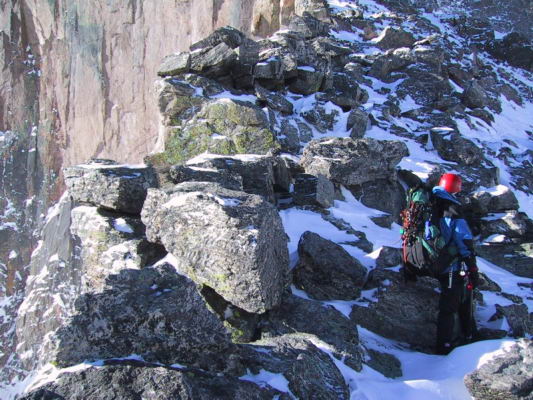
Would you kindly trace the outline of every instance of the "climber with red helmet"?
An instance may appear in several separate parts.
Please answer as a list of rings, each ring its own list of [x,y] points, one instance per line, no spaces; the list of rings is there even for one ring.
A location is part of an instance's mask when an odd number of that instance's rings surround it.
[[[443,269],[438,278],[440,286],[439,310],[437,324],[437,354],[448,354],[458,343],[454,343],[455,314],[458,314],[463,336],[467,341],[471,341],[476,332],[476,326],[472,311],[472,291],[478,285],[479,277],[473,243],[473,237],[469,227],[460,210],[461,202],[453,195],[461,191],[462,181],[459,175],[451,173],[444,173],[440,179],[439,184],[432,189],[434,202],[433,211],[438,218],[440,230],[445,240],[456,248],[457,256],[448,267]]]

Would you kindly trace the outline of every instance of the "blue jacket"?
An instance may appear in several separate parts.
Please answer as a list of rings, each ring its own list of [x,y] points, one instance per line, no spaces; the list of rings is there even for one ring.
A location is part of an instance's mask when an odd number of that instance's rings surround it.
[[[463,218],[458,218],[444,217],[439,220],[440,225],[439,227],[444,238],[447,242],[452,239],[457,248],[460,256],[465,258],[473,255],[464,242],[464,240],[472,240],[473,236],[467,223]],[[454,196],[449,193],[442,187],[437,186],[432,189],[433,195],[449,201],[460,206],[461,204]],[[447,273],[451,271],[458,271],[461,267],[461,262],[455,262],[450,267],[443,271],[443,273]]]

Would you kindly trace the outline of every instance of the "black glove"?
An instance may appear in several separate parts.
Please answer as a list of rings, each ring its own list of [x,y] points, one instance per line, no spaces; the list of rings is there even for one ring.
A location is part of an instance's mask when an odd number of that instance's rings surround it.
[[[472,286],[472,289],[478,287],[480,278],[479,277],[479,273],[477,265],[475,256],[471,256],[463,260],[468,268],[468,284]]]

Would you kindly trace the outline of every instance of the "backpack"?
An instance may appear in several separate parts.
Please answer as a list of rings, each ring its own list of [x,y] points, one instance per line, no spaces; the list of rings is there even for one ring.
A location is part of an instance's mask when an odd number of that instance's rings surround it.
[[[437,201],[430,191],[420,185],[408,190],[406,208],[401,212],[402,226],[401,232],[403,256],[403,266],[409,273],[421,276],[427,275],[437,277],[447,268],[458,259],[458,250],[453,241],[453,232],[455,228],[455,219],[451,221],[452,235],[447,242],[440,230],[440,219],[436,209]]]

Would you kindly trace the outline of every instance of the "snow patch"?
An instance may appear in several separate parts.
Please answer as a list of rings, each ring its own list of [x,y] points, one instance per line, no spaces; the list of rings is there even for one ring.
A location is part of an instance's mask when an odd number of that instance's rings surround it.
[[[255,105],[256,101],[257,101],[257,97],[252,95],[235,95],[228,91],[224,91],[224,92],[211,96],[210,97],[214,99],[221,99],[222,101],[226,101],[228,102],[232,100],[236,100],[251,103]]]
[[[252,374],[249,370],[246,375],[241,376],[239,379],[245,381],[249,381],[254,383],[261,387],[269,386],[279,391],[290,394],[292,398],[296,398],[289,389],[289,381],[280,373],[273,373],[262,368],[258,374]]]
[[[504,243],[506,240],[507,239],[505,235],[499,234],[494,234],[485,239],[484,242],[485,243],[489,244],[490,243]]]
[[[130,234],[135,232],[131,226],[130,226],[124,218],[118,218],[112,222],[114,227],[117,231]]]
[[[219,204],[223,206],[232,207],[234,207],[239,205],[243,202],[241,200],[233,198],[229,198],[217,196],[209,196],[213,199]]]

